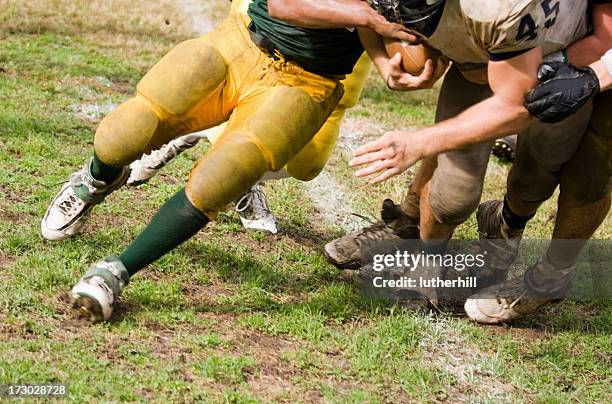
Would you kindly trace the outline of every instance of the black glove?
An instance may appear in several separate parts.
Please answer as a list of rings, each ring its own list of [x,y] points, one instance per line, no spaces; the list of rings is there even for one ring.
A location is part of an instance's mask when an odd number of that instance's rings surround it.
[[[546,62],[539,66],[538,77],[541,83],[534,89],[526,95],[524,104],[531,114],[546,123],[556,123],[573,114],[600,91],[599,81],[595,73],[590,67],[578,68],[568,64],[559,62]]]

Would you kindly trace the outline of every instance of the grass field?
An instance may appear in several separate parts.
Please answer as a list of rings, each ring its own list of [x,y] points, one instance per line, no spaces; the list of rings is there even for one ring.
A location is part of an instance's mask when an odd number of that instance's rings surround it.
[[[322,178],[309,185],[290,180],[267,185],[266,190],[283,231],[274,236],[245,232],[232,210],[220,215],[218,222],[132,279],[110,323],[91,325],[75,317],[64,295],[91,262],[120,251],[140,231],[158,207],[184,183],[189,169],[207,145],[187,152],[147,186],[115,192],[95,213],[81,237],[58,243],[44,242],[39,235],[40,218],[61,183],[90,156],[95,127],[107,111],[130,96],[143,73],[177,42],[195,35],[193,10],[199,10],[211,24],[226,13],[227,1],[102,0],[0,0],[0,384],[68,382],[70,393],[66,400],[78,402],[111,401],[324,402],[604,402],[612,399],[612,305],[608,302],[557,304],[511,326],[483,327],[450,315],[428,316],[362,298],[357,275],[336,270],[320,255],[324,243],[361,224],[336,213],[340,208],[375,215],[384,197],[400,198],[406,176],[374,188],[353,177],[346,160],[355,146],[380,135],[384,129],[431,124],[437,91],[392,95],[373,74],[370,78],[361,104],[349,113],[340,144]],[[554,220],[554,201],[548,201],[528,227],[527,238],[549,238]],[[485,198],[502,196],[508,167],[493,159],[487,177]],[[456,232],[459,238],[477,238],[473,217]],[[598,231],[597,238],[612,238],[610,219]],[[318,196],[330,193],[341,197],[336,202]]]

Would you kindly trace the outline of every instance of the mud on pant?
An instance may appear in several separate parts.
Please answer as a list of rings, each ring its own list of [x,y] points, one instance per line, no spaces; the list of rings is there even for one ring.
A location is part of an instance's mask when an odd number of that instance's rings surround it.
[[[114,110],[102,121],[96,133],[94,144],[96,154],[104,163],[115,166],[124,166],[177,137],[189,133],[206,129],[228,121],[227,127],[212,147],[192,168],[186,188],[187,195],[193,204],[211,219],[227,204],[246,192],[265,172],[280,170],[309,143],[339,102],[343,94],[343,88],[338,80],[327,78],[305,71],[298,65],[282,59],[276,60],[261,51],[251,40],[247,28],[248,16],[233,12],[215,31],[200,38],[186,41],[178,45],[159,61],[143,78],[137,86],[137,95]]]
[[[546,124],[536,121],[525,131],[519,134],[515,161],[508,177],[508,190],[521,199],[527,202],[538,202],[548,199],[553,193],[560,180],[562,168],[577,152],[585,133],[591,117],[592,104],[588,103],[574,115],[557,124]],[[480,201],[486,171],[493,141],[467,147],[439,155],[437,159],[437,166],[430,183],[429,199],[435,219],[444,224],[456,225],[465,221],[476,209]],[[488,85],[481,85],[470,82],[453,66],[446,75],[440,92],[436,116],[436,122],[452,118],[471,106],[491,96],[492,92]]]
[[[578,205],[590,204],[610,195],[612,187],[612,91],[607,91],[600,94],[594,99],[592,116],[585,134],[575,154],[562,168],[560,185],[561,191],[564,195],[570,195],[572,200]]]
[[[355,106],[358,102],[366,80],[371,67],[371,62],[365,51],[350,74],[341,82],[344,88],[344,95],[332,113],[325,122],[321,128],[307,145],[285,165],[286,174],[268,173],[270,178],[282,178],[287,174],[292,177],[301,181],[309,181],[317,177],[324,168],[332,153],[338,139],[343,119],[347,110]],[[225,130],[226,124],[207,130],[207,138],[213,145]]]

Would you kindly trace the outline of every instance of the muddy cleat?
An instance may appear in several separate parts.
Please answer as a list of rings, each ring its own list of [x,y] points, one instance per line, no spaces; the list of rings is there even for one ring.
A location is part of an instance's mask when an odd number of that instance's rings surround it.
[[[118,257],[112,256],[102,261],[91,266],[85,274],[73,288],[70,293],[70,299],[73,307],[78,310],[80,315],[89,319],[93,322],[105,321],[109,319],[112,313],[114,304],[123,288],[129,283],[129,276],[128,272]]]
[[[481,251],[485,251],[485,263],[483,271],[477,275],[479,275],[478,283],[480,287],[486,287],[506,280],[510,268],[517,258],[519,247],[523,232],[523,229],[516,229],[511,227],[506,224],[502,216],[503,202],[496,200],[492,200],[481,203],[478,208],[477,213],[478,231],[480,238]]]
[[[325,247],[325,254],[329,262],[341,269],[358,269],[362,267],[364,258],[361,250],[371,244],[387,241],[391,241],[403,239],[415,239],[419,237],[419,230],[418,223],[410,218],[390,199],[386,199],[383,203],[381,211],[381,216],[382,220],[375,223],[368,227],[327,243]]]
[[[201,133],[196,133],[179,137],[171,141],[159,149],[151,151],[151,153],[143,155],[140,159],[135,161],[130,164],[131,173],[127,181],[127,185],[136,186],[141,185],[157,174],[158,171],[160,170],[172,160],[184,151],[196,146],[201,139],[206,136]]]
[[[92,177],[90,170],[92,160],[90,159],[82,170],[73,174],[69,182],[64,185],[56,196],[47,210],[41,223],[41,234],[46,240],[57,241],[75,235],[81,228],[87,219],[93,206],[102,202],[106,196],[123,185],[126,181],[130,171],[126,166],[112,183],[97,180]]]
[[[510,135],[496,140],[492,148],[491,153],[501,159],[510,162],[514,161],[517,142],[517,135]]]
[[[484,289],[473,295],[466,300],[464,307],[467,314],[471,319],[484,324],[496,324],[516,320],[534,312],[540,307],[554,300],[562,299],[568,289],[574,274],[574,266],[564,270],[558,270],[546,263],[541,259],[537,264],[529,268],[523,277],[518,277]]]
[[[260,185],[256,183],[250,190],[250,191],[240,198],[236,205],[236,210],[244,227],[248,229],[261,230],[276,234],[278,231],[275,217],[268,204],[267,198]]]

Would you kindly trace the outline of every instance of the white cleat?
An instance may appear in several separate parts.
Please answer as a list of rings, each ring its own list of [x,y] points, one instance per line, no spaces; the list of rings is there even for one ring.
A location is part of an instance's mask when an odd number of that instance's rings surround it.
[[[73,307],[79,311],[80,316],[88,318],[93,322],[106,321],[111,317],[115,303],[120,293],[129,281],[129,275],[125,267],[117,257],[111,256],[104,260],[91,266],[86,273],[72,289],[69,296]]]
[[[243,226],[248,229],[261,230],[276,234],[278,230],[275,217],[268,204],[266,195],[265,195],[258,183],[250,189],[250,191],[240,198],[236,205],[236,210],[239,214]]]
[[[202,133],[195,133],[176,138],[160,148],[142,156],[141,159],[135,161],[130,164],[131,173],[127,181],[127,185],[136,186],[140,185],[151,179],[160,170],[171,161],[185,150],[195,147],[202,138],[207,136]]]
[[[129,172],[126,166],[116,179],[111,183],[95,180],[90,173],[91,160],[89,160],[83,169],[73,174],[69,182],[64,185],[55,197],[46,212],[41,223],[41,234],[46,240],[57,241],[70,237],[78,233],[86,221],[93,206],[103,201],[105,197],[125,183]]]

